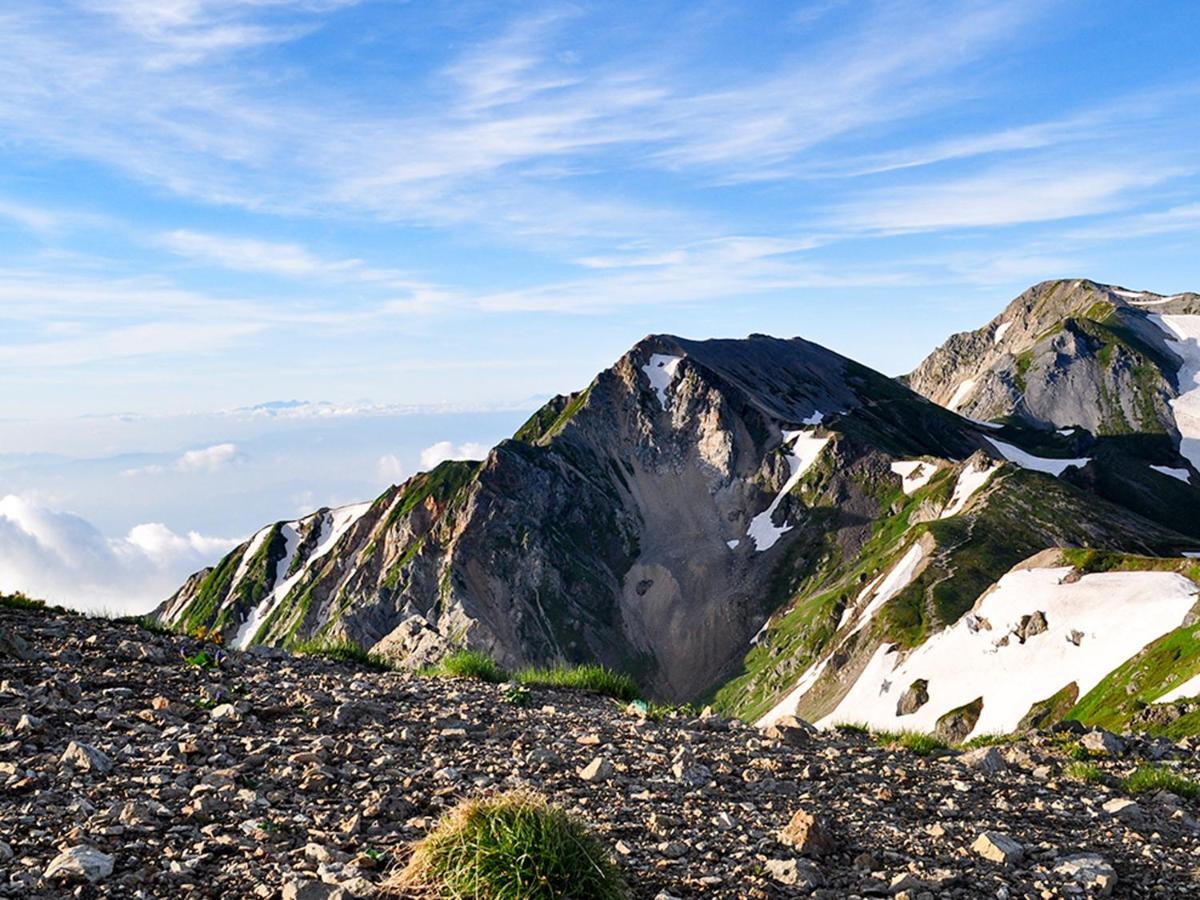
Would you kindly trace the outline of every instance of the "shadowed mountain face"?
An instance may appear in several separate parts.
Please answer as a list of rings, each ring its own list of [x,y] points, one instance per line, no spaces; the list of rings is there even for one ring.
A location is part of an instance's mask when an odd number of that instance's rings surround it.
[[[655,697],[685,701],[707,696],[744,715],[761,715],[824,655],[839,657],[813,685],[814,704],[830,708],[845,692],[843,683],[885,640],[913,648],[958,620],[986,590],[1022,559],[1054,546],[1094,547],[1162,556],[1200,545],[1197,491],[1178,449],[1179,358],[1160,324],[1111,289],[1075,282],[1034,287],[983,331],[954,337],[910,378],[914,390],[810,342],[754,336],[744,340],[690,341],[664,335],[645,338],[581,392],[555,398],[481,462],[448,462],[387,491],[375,501],[268,526],[211,570],[196,574],[157,613],[172,624],[213,629],[230,643],[291,645],[309,639],[344,639],[416,666],[458,645],[486,651],[506,666],[595,661],[632,673]],[[1002,424],[977,424],[942,407],[967,379],[978,384],[969,394],[971,418],[1006,417]],[[1092,298],[1112,311],[1074,323],[1074,311]],[[1093,395],[1119,398],[1090,418],[1081,414]],[[1148,388],[1147,365],[1158,375],[1152,391],[1127,401],[1128,383]],[[1029,413],[1013,372],[1032,385]],[[1189,310],[1190,295],[1163,305]],[[1069,397],[1052,403],[1057,384]]]

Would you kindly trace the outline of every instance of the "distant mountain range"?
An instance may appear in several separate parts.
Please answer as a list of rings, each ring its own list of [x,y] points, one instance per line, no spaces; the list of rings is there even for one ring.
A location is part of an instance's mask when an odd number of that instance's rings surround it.
[[[1191,637],[1200,569],[1200,483],[1200,294],[1163,297],[1074,279],[1037,284],[980,330],[954,335],[908,376],[895,380],[801,338],[692,341],[666,335],[648,336],[579,392],[555,397],[481,462],[450,461],[390,488],[376,500],[268,525],[214,567],[194,574],[156,613],[169,624],[212,630],[239,647],[342,639],[415,666],[462,646],[487,652],[505,666],[595,660],[633,675],[653,695],[668,701],[705,701],[743,717],[767,722],[784,715],[940,732],[955,739],[1075,715],[1116,727],[1142,716],[1190,718],[1189,708],[1156,702],[1200,693],[1200,641]]]

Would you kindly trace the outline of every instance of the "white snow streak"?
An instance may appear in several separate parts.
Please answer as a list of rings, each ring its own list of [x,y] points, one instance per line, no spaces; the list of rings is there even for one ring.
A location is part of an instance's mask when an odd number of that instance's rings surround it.
[[[246,574],[252,559],[261,547],[266,538],[271,531],[272,526],[267,526],[254,535],[240,561],[231,584],[235,587]]]
[[[1011,732],[1032,705],[1075,681],[1082,697],[1108,673],[1157,638],[1179,626],[1195,601],[1196,585],[1179,574],[1162,572],[1114,572],[1087,574],[1073,583],[1063,583],[1071,567],[1010,571],[977,603],[974,611],[906,656],[881,645],[853,687],[833,712],[817,724],[826,726],[842,722],[864,722],[875,729],[933,731],[939,717],[982,696],[984,708],[972,734]],[[927,679],[929,701],[909,716],[896,716],[896,704],[901,694],[917,679]],[[1047,631],[1027,637],[1023,644],[1010,632],[1023,616],[1041,611],[1046,617]]]
[[[663,410],[669,409],[666,391],[674,379],[682,357],[660,354],[652,354],[647,365],[642,366],[652,389],[657,395]]]
[[[1013,323],[1009,321],[1000,324],[996,329],[993,338],[994,345],[998,345]]]
[[[1189,460],[1194,467],[1200,468],[1200,315],[1150,315],[1150,319],[1171,336],[1171,349],[1182,358],[1183,362],[1177,374],[1180,395],[1170,402],[1181,437],[1180,454]]]
[[[740,544],[740,540],[734,539],[726,542],[728,549],[734,549]]]
[[[957,515],[963,509],[974,493],[984,486],[1000,465],[990,466],[985,465],[982,469],[974,467],[965,469],[960,474],[949,503],[939,517],[943,519]]]
[[[792,690],[770,710],[755,722],[756,727],[762,728],[787,715],[794,715],[799,701],[818,680],[828,664],[828,656],[806,670],[801,676]]]
[[[1082,468],[1090,462],[1090,458],[1061,459],[1055,458],[1046,458],[1035,456],[1013,445],[990,438],[986,438],[1004,458],[1023,468],[1059,476],[1068,468],[1075,467]]]
[[[974,389],[976,384],[975,379],[967,379],[959,385],[946,405],[947,408],[954,411],[963,404]]]
[[[937,465],[920,460],[902,460],[891,463],[891,471],[902,478],[902,490],[906,495],[910,495],[928,483],[937,472]]]
[[[866,608],[862,610],[854,627],[848,636],[857,633],[873,618],[874,614],[909,585],[912,581],[920,564],[924,558],[924,549],[920,543],[915,543],[886,575],[876,589],[872,598]],[[867,590],[856,599],[856,605],[866,596]],[[848,619],[844,611],[843,624]]]
[[[1150,468],[1157,472],[1190,484],[1190,470],[1183,468],[1174,468],[1165,466],[1151,465]]]
[[[255,607],[251,609],[246,619],[239,628],[231,644],[240,649],[246,649],[252,642],[258,630],[274,608],[311,569],[315,562],[327,554],[350,528],[371,506],[370,501],[331,510],[322,516],[319,535],[315,546],[301,567],[289,577],[287,575],[299,544],[299,527],[306,519],[285,524],[282,529],[286,542],[284,555],[277,564],[271,592]]]
[[[747,537],[753,540],[758,551],[765,551],[774,545],[782,535],[792,529],[790,525],[775,526],[772,517],[780,503],[817,459],[821,451],[829,441],[830,437],[817,437],[807,431],[784,431],[783,446],[791,444],[791,451],[787,458],[790,469],[790,476],[768,508],[753,518],[747,531]]]

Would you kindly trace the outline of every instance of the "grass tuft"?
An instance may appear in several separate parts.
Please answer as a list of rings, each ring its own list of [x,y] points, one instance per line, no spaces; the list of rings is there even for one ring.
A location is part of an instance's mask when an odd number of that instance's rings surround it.
[[[44,601],[31,598],[21,592],[17,592],[12,594],[0,594],[0,606],[16,609],[33,610],[37,610],[44,609],[46,605]]]
[[[481,652],[464,650],[458,650],[444,657],[438,664],[420,669],[418,674],[424,677],[472,678],[494,684],[506,681],[508,676],[491,658]]]
[[[346,638],[331,639],[327,638],[302,641],[291,646],[291,651],[297,655],[318,656],[338,662],[358,665],[379,671],[388,671],[394,667],[383,657],[370,652]]]
[[[873,738],[879,746],[891,748],[902,748],[921,756],[929,756],[949,749],[948,743],[931,734],[913,731],[903,731],[898,733],[894,732],[878,732],[873,734]]]
[[[848,734],[868,736],[871,734],[871,729],[866,724],[857,722],[845,722],[834,725],[837,731],[842,734]]]
[[[514,677],[518,683],[530,686],[537,686],[581,689],[608,696],[623,702],[631,702],[640,698],[641,694],[636,682],[627,675],[615,672],[600,665],[589,664],[573,667],[557,666],[546,668],[531,668],[520,671]]]
[[[1142,765],[1122,781],[1122,787],[1129,794],[1140,794],[1164,790],[1189,799],[1195,798],[1200,792],[1200,783],[1180,775],[1176,772],[1164,766]]]
[[[1063,768],[1064,777],[1076,781],[1092,784],[1104,783],[1107,779],[1103,771],[1096,765],[1080,761],[1073,761]]]
[[[963,750],[971,750],[983,747],[1000,745],[1013,743],[1019,739],[1019,735],[1014,733],[1004,733],[998,732],[979,735],[956,746]]]
[[[487,798],[463,801],[445,816],[426,837],[414,845],[410,863],[383,886],[385,894],[435,897],[449,900],[483,898],[491,900],[550,900],[554,898],[588,898],[592,900],[627,900],[630,892],[610,855],[582,822],[533,793],[515,792]]]

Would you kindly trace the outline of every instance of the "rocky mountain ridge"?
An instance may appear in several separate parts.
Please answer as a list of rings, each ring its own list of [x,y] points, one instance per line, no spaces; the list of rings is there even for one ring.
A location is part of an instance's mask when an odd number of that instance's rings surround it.
[[[675,701],[702,698],[748,719],[799,712],[814,719],[855,717],[844,701],[889,684],[911,654],[978,614],[978,605],[1025,569],[1056,570],[1058,579],[1095,579],[1068,560],[1029,564],[1042,553],[1101,552],[1114,569],[1170,568],[1181,606],[1196,575],[1181,555],[1200,549],[1200,483],[1193,459],[1188,330],[1200,317],[1195,294],[1163,298],[1077,281],[1039,284],[983,329],[950,340],[902,384],[809,342],[756,336],[740,341],[647,337],[579,393],[556,397],[481,462],[450,462],[390,489],[373,502],[266,527],[210,571],[197,573],[157,613],[169,625],[206,631],[238,646],[348,640],[410,666],[425,663],[460,645],[483,651],[511,670],[527,664],[595,661],[632,674],[652,696]],[[1010,698],[979,696],[945,709],[940,676],[929,700],[902,715],[956,714],[957,728],[1014,727],[1031,708],[993,716]],[[1080,638],[1075,662],[1087,669],[1055,684],[1079,701],[1141,647]],[[1045,633],[1070,637],[1089,592],[1046,584],[1040,596],[1066,607]],[[1151,641],[1184,627],[1189,606],[1164,608]],[[1145,572],[1123,580],[1135,594],[1151,576]],[[997,615],[1043,616],[1005,604]],[[1200,667],[1189,651],[1178,673]],[[993,657],[1001,648],[980,642],[977,651]],[[930,400],[961,407],[962,417]],[[1010,623],[995,622],[999,641]]]

